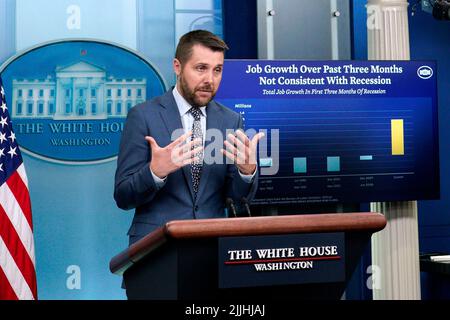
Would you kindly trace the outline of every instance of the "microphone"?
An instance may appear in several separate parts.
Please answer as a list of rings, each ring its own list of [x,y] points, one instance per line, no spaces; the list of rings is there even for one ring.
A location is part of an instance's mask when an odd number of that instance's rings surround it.
[[[249,203],[246,197],[242,197],[241,199],[241,203],[245,209],[245,210],[249,217],[251,217],[251,212],[250,208]]]
[[[229,211],[232,211],[234,217],[237,217],[236,208],[234,204],[234,203],[233,199],[228,197],[226,200],[226,206]]]

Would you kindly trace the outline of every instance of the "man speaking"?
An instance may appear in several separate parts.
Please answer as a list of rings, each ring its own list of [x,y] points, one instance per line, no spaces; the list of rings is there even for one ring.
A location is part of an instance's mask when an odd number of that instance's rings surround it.
[[[116,172],[114,196],[118,207],[127,210],[135,208],[135,214],[129,231],[130,245],[170,220],[225,217],[225,204],[233,199],[238,204],[242,198],[251,200],[256,191],[258,177],[256,160],[257,144],[264,134],[258,133],[251,140],[242,132],[242,119],[239,114],[221,105],[213,100],[221,81],[224,61],[224,53],[228,48],[224,41],[208,31],[198,30],[187,33],[180,38],[172,65],[177,78],[176,86],[163,95],[132,108],[128,115],[121,140]],[[224,142],[221,151],[220,161],[204,161],[209,155],[205,153],[205,147],[209,144],[207,130],[213,130],[221,132]],[[182,134],[177,139],[172,139],[180,130]],[[231,129],[234,134],[227,134]]]

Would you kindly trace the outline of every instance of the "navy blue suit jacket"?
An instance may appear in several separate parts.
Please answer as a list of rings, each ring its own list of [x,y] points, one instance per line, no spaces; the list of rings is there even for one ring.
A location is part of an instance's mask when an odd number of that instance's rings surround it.
[[[203,218],[214,218],[225,217],[225,198],[232,197],[237,205],[242,197],[246,197],[250,201],[254,196],[257,186],[258,174],[251,184],[243,181],[234,164],[226,164],[224,156],[221,164],[203,164],[198,194],[195,200],[193,194],[190,169],[189,165],[168,175],[165,185],[158,191],[148,165],[151,160],[151,149],[144,136],[150,136],[155,139],[159,146],[164,147],[171,143],[171,137],[174,130],[183,128],[179,112],[171,90],[163,95],[132,108],[128,114],[121,140],[116,172],[114,196],[118,207],[126,210],[135,209],[135,214],[128,234],[130,238],[130,244],[138,240],[153,230],[171,220]],[[242,120],[239,114],[212,100],[206,107],[207,119],[207,129],[218,128],[226,139],[226,130],[242,128]],[[205,149],[211,142],[206,140]]]

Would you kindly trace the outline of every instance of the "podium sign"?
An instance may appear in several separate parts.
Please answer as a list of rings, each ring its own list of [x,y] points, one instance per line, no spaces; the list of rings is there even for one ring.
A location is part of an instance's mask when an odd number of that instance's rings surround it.
[[[261,299],[274,298],[278,300],[295,299],[341,299],[344,292],[368,244],[373,233],[384,228],[387,221],[382,214],[371,212],[357,213],[307,214],[278,216],[182,220],[172,221],[157,229],[114,257],[110,263],[110,268],[113,273],[124,276],[128,299],[157,299],[167,300],[202,299],[222,301],[229,299]]]
[[[260,286],[333,282],[345,282],[345,248],[344,233],[340,233],[317,233],[259,236],[235,237],[222,237],[218,239],[219,269],[219,288],[255,287]]]

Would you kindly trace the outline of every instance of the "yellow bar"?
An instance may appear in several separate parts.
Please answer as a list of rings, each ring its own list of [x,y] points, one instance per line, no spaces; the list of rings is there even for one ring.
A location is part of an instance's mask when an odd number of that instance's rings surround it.
[[[391,122],[391,139],[392,151],[392,155],[404,155],[404,124],[403,119],[392,119]]]

